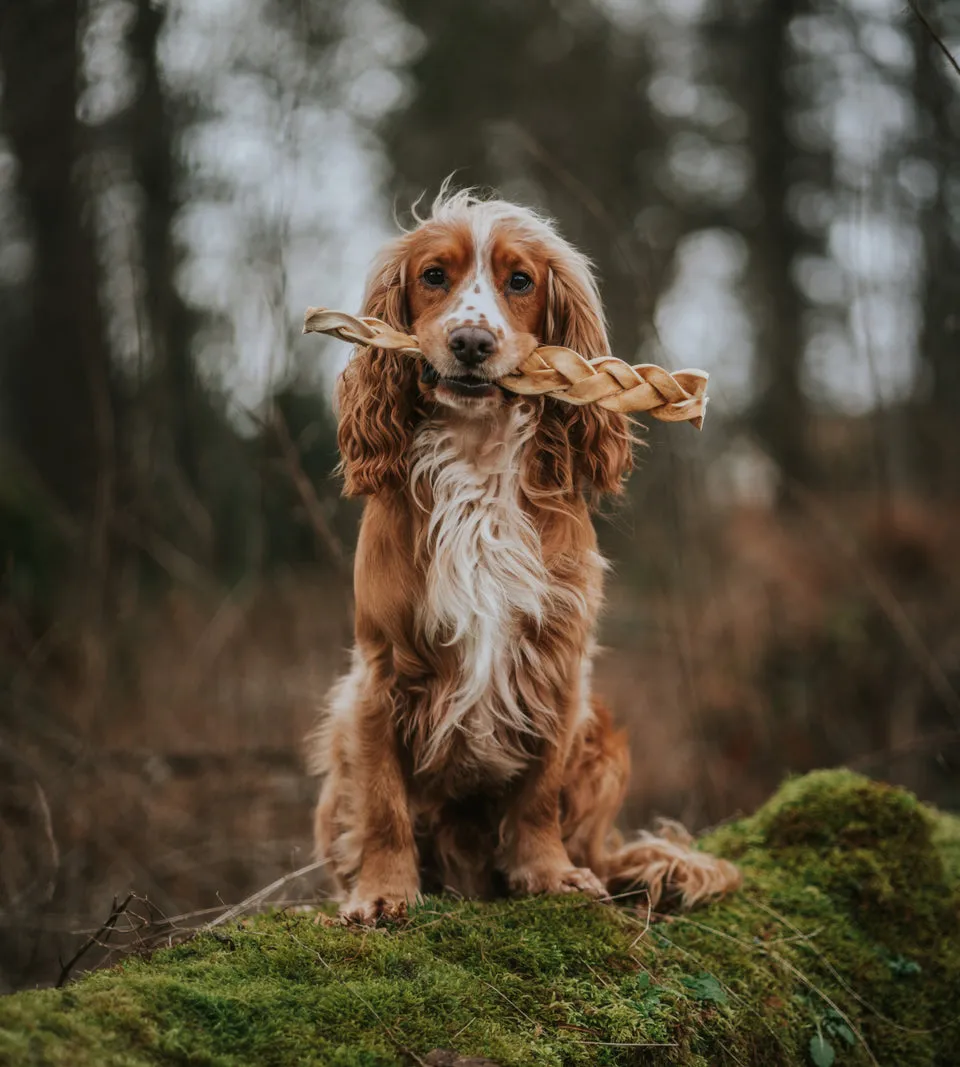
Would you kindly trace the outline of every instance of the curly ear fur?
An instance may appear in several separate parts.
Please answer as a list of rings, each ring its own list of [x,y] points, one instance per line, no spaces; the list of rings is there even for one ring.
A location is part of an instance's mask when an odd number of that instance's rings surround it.
[[[406,355],[370,347],[358,348],[339,379],[337,393],[339,414],[338,437],[345,496],[371,495],[402,488],[407,482],[407,460],[419,396],[417,388],[417,362]],[[402,237],[385,249],[370,275],[362,314],[376,317],[401,330],[409,329],[405,273],[407,241]]]
[[[599,494],[620,494],[626,476],[632,468],[632,447],[634,440],[628,419],[624,415],[591,405],[574,406],[546,399],[536,442],[540,450],[540,480],[561,494],[576,490],[585,484]],[[600,298],[587,259],[569,249],[565,255],[552,263],[548,276],[548,288],[543,343],[571,348],[589,359],[609,354],[609,345]]]

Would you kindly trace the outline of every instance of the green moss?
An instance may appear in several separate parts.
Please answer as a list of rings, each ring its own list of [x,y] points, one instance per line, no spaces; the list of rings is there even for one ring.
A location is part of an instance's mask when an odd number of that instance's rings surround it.
[[[719,829],[704,843],[741,863],[746,888],[729,900],[652,926],[636,911],[573,899],[531,899],[483,904],[429,898],[402,929],[360,932],[319,925],[306,916],[266,915],[108,971],[89,975],[65,990],[24,993],[0,1001],[0,1064],[127,1065],[164,1064],[245,1065],[329,1064],[338,1067],[385,1067],[415,1063],[436,1046],[488,1057],[503,1065],[572,1067],[579,1064],[784,1065],[834,1061],[840,1066],[876,1063],[903,1067],[960,1064],[960,918],[960,820],[927,810],[909,794],[845,772],[823,772],[789,781],[756,815]]]

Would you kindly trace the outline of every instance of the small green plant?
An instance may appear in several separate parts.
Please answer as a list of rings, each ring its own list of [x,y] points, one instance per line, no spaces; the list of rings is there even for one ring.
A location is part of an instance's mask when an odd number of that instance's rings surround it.
[[[817,1020],[817,1032],[809,1041],[809,1055],[814,1067],[830,1067],[835,1061],[837,1055],[835,1046],[830,1039],[841,1042],[851,1047],[857,1045],[857,1038],[843,1017],[834,1009],[828,1007]]]
[[[908,978],[921,974],[922,968],[914,961],[906,958],[900,955],[895,955],[888,958],[888,965],[892,973],[899,978]]]
[[[688,990],[690,994],[695,1000],[708,1001],[719,1004],[726,1004],[728,1000],[727,995],[717,978],[707,972],[702,972],[696,975],[681,977],[680,981],[683,987]]]

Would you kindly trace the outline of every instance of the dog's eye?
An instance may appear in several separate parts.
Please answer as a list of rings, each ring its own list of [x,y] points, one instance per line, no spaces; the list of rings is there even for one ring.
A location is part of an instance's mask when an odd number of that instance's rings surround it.
[[[444,285],[446,281],[446,275],[444,270],[439,267],[429,267],[423,271],[421,278],[428,286],[439,287]]]
[[[511,274],[508,284],[508,288],[515,293],[523,293],[528,291],[532,288],[533,284],[532,278],[526,273],[517,271]]]

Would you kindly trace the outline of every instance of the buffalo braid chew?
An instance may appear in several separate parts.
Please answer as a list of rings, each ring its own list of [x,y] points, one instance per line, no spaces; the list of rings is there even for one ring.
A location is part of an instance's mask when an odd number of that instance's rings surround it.
[[[567,347],[545,346],[536,349],[522,362],[516,371],[498,380],[497,384],[508,391],[525,395],[546,395],[560,401],[577,405],[593,404],[625,414],[644,413],[664,422],[689,422],[700,430],[708,400],[706,393],[708,373],[697,369],[686,369],[671,373],[653,364],[630,365],[610,355],[589,360]],[[381,320],[371,317],[359,317],[323,308],[307,308],[303,333],[318,332],[358,345],[398,351],[413,356],[422,356],[416,337],[394,329]]]

